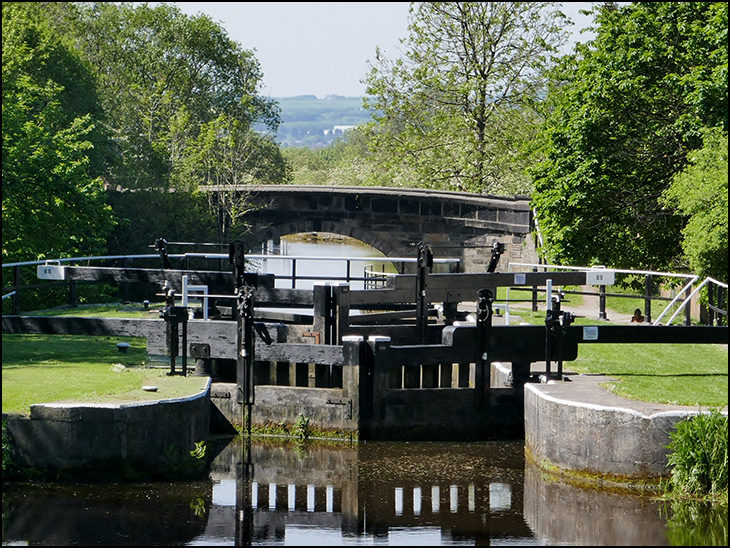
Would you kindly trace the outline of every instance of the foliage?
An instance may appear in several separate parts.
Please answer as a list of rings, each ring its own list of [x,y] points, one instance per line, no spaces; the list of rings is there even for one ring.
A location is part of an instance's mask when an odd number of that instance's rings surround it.
[[[3,63],[2,82],[3,104],[2,129],[2,192],[3,238],[2,257],[3,263],[93,254],[103,249],[104,239],[113,226],[110,208],[105,203],[101,177],[101,163],[96,149],[103,146],[103,136],[97,131],[94,117],[98,112],[98,102],[87,67],[75,52],[67,47],[37,12],[33,3],[3,3]]]
[[[198,193],[182,192],[168,192],[150,189],[131,192],[108,191],[108,200],[114,209],[118,219],[118,226],[108,241],[108,253],[113,254],[126,254],[155,253],[150,247],[157,238],[165,238],[168,242],[179,241],[208,241],[218,241],[214,222],[208,207],[207,197]]]
[[[671,452],[668,457],[668,463],[672,472],[671,487],[675,493],[692,496],[718,496],[722,493],[727,494],[728,484],[728,417],[714,409],[709,412],[699,414],[677,424],[675,431],[670,434],[671,441],[667,447]]]
[[[207,445],[205,440],[195,443],[195,448],[188,453],[197,460],[205,460],[207,453]]]
[[[210,209],[217,222],[219,242],[235,240],[244,229],[243,218],[250,207],[245,184],[283,182],[290,178],[289,169],[278,147],[270,137],[264,136],[242,125],[239,121],[222,116],[201,126],[198,136],[186,142],[184,160],[178,163],[172,176],[179,181],[178,187],[186,186],[197,189],[207,185],[218,185],[218,192],[205,192]]]
[[[288,174],[272,135],[281,123],[277,102],[258,94],[262,73],[255,55],[230,39],[224,29],[205,15],[187,16],[169,2],[160,4],[49,2],[27,3],[3,2],[3,262],[76,255],[101,254],[114,224],[113,210],[105,202],[104,188],[195,191],[200,184],[233,183],[245,179],[266,183],[286,181]],[[217,161],[216,169],[195,165],[202,157]],[[125,226],[141,218],[135,215],[119,219]],[[124,240],[126,226],[114,238]],[[235,166],[233,177],[227,170]]]
[[[360,186],[372,184],[372,179],[369,175],[367,141],[362,128],[353,128],[335,140],[327,147],[314,150],[301,147],[289,147],[282,150],[283,155],[291,169],[292,183],[305,185]]]
[[[309,418],[304,417],[302,414],[299,414],[293,429],[293,434],[301,440],[305,440],[309,438],[311,433],[309,422]]]
[[[668,544],[672,546],[728,546],[728,510],[727,499],[724,503],[719,503],[695,500],[680,499],[670,501],[666,504],[671,509],[667,523],[667,536]]]
[[[71,13],[62,20],[74,37],[78,47],[96,70],[104,107],[109,114],[118,150],[118,165],[113,177],[115,184],[130,188],[167,186],[167,178],[186,157],[189,140],[198,138],[200,130],[213,120],[224,119],[229,126],[237,122],[244,130],[258,124],[273,132],[279,125],[279,111],[275,101],[257,95],[263,73],[254,54],[230,39],[223,28],[206,15],[186,16],[174,5],[162,2],[157,5],[96,2],[87,4],[75,3],[65,9]],[[180,183],[173,178],[170,183]]]
[[[391,62],[379,51],[368,75],[366,107],[374,112],[374,122],[367,125],[378,183],[394,186],[413,186],[498,194],[515,194],[530,189],[525,169],[527,159],[525,148],[533,138],[538,114],[534,107],[544,89],[542,76],[553,55],[566,40],[565,17],[551,2],[421,2],[412,4],[408,39],[401,41],[408,48],[403,58]]]
[[[715,128],[705,132],[704,147],[690,155],[691,164],[675,176],[665,192],[665,202],[670,205],[675,204],[689,219],[683,230],[682,248],[689,261],[690,269],[702,277],[710,276],[724,282],[728,280],[728,134]]]
[[[704,2],[641,2],[617,8],[601,7],[595,14],[597,38],[566,57],[554,73],[548,100],[548,117],[540,138],[544,160],[534,171],[535,187],[532,197],[549,261],[565,264],[609,264],[618,268],[672,269],[681,253],[680,239],[683,217],[665,206],[660,199],[675,175],[686,167],[688,154],[701,146],[701,129],[707,127],[727,128],[727,4]]]

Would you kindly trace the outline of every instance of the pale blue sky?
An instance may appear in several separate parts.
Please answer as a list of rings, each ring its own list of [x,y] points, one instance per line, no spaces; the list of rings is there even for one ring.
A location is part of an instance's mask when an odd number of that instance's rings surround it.
[[[367,74],[367,61],[373,59],[376,45],[390,58],[398,57],[400,40],[407,36],[409,2],[175,2],[183,12],[192,15],[204,12],[225,28],[230,38],[238,42],[245,49],[255,50],[264,75],[261,95],[276,97],[287,97],[309,94],[322,98],[330,94],[352,97],[365,95],[365,86],[360,82]],[[592,21],[578,13],[580,9],[589,9],[594,2],[564,2],[563,10],[574,22],[574,35]]]

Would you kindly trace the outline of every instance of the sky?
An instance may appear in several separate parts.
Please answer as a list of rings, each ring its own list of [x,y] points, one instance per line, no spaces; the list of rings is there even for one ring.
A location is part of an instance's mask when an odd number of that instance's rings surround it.
[[[263,72],[261,95],[271,97],[291,97],[301,95],[315,95],[321,99],[330,94],[356,98],[365,95],[365,86],[362,82],[368,71],[367,61],[375,58],[375,50],[378,46],[387,58],[397,58],[400,53],[400,40],[408,35],[408,15],[410,2],[173,2],[187,15],[205,14],[222,25],[231,39],[239,43],[243,49],[254,50]],[[579,9],[589,9],[594,2],[564,2],[562,11],[574,21],[573,35],[584,42],[586,35],[580,35],[579,30],[591,23],[591,19],[579,14]]]

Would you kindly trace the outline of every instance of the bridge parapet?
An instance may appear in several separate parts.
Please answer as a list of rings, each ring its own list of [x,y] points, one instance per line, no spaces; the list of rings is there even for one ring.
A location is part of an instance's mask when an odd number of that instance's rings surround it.
[[[531,215],[528,197],[504,197],[422,189],[404,189],[369,187],[282,185],[240,186],[239,191],[248,193],[254,210],[245,217],[252,230],[245,240],[250,249],[285,235],[307,232],[322,232],[338,234],[358,239],[389,256],[404,256],[415,255],[414,245],[420,242],[429,243],[436,257],[454,257],[460,259],[462,272],[484,272],[490,258],[490,249],[495,240],[504,243],[508,261],[538,260],[530,237]],[[209,186],[205,190],[215,192],[229,190],[221,186]]]

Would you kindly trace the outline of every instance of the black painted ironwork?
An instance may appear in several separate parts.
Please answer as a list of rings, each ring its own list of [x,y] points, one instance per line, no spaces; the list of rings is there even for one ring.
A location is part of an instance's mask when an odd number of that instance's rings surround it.
[[[426,342],[426,328],[428,324],[428,308],[429,306],[427,293],[428,291],[428,276],[433,266],[433,254],[429,245],[423,242],[417,243],[418,253],[417,272],[416,295],[416,302],[417,310],[416,314],[418,338],[421,343]]]
[[[486,394],[489,390],[491,385],[491,335],[493,311],[492,307],[493,301],[493,292],[489,289],[483,289],[478,292],[477,309],[477,324],[475,350],[476,355],[474,359],[476,364],[475,377],[475,385],[476,391],[475,395],[477,407],[481,407],[484,403]]]
[[[166,328],[166,350],[170,360],[170,371],[167,375],[187,375],[187,329],[188,311],[187,307],[175,306],[175,290],[170,287],[166,287],[166,307],[160,311],[161,318],[165,320]],[[181,371],[176,370],[176,363],[178,355],[181,357],[182,367]],[[180,342],[182,342],[182,352],[180,348]]]

